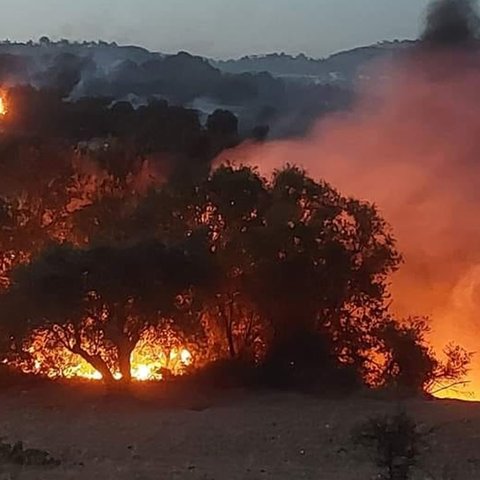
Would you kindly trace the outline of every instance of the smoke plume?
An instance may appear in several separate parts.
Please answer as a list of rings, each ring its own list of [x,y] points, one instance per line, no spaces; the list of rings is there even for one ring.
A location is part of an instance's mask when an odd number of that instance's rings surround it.
[[[477,39],[479,26],[479,18],[474,0],[435,0],[428,9],[425,30],[423,34],[423,40],[429,43],[442,46],[449,45],[453,45],[470,42]]]
[[[262,145],[245,144],[217,160],[256,164],[265,175],[287,163],[301,164],[312,176],[326,179],[345,193],[375,203],[392,226],[405,260],[391,287],[393,301],[392,308],[399,316],[426,315],[432,318],[432,343],[441,355],[443,346],[453,340],[471,351],[477,351],[480,331],[480,223],[478,214],[480,207],[480,106],[477,101],[480,84],[480,55],[475,48],[450,48],[451,43],[473,37],[473,4],[465,1],[439,1],[429,9],[429,21],[424,38],[442,44],[448,43],[448,48],[418,48],[388,65],[379,66],[384,82],[359,86],[356,104],[348,114],[336,114],[318,123],[306,139],[295,141],[272,142]],[[480,399],[480,356],[476,355],[472,366],[471,389]]]

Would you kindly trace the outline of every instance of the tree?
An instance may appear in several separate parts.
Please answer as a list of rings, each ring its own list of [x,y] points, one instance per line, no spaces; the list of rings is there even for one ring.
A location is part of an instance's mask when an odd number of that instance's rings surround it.
[[[232,358],[243,355],[255,356],[253,343],[262,328],[260,324],[261,320],[256,306],[250,297],[247,286],[252,280],[251,276],[255,274],[255,265],[252,261],[250,236],[256,228],[261,228],[264,220],[264,214],[269,202],[269,194],[266,182],[255,170],[247,167],[234,168],[230,166],[222,166],[213,172],[203,187],[205,192],[205,221],[210,231],[211,247],[219,263],[222,278],[208,301],[211,315],[216,321],[220,321],[228,347],[228,355]]]
[[[211,146],[211,153],[213,159],[224,149],[233,147],[239,143],[238,123],[238,119],[231,111],[218,109],[208,116],[206,124],[208,139]]]
[[[388,275],[396,269],[400,259],[388,227],[371,205],[343,197],[325,182],[316,182],[296,167],[287,167],[275,174],[271,187],[272,199],[261,228],[256,229],[251,239],[252,252],[256,266],[255,280],[249,283],[250,292],[262,315],[272,323],[278,343],[282,343],[303,331],[316,332],[327,336],[331,350],[341,361],[362,367],[375,327],[382,321],[387,293],[386,288]]]
[[[128,382],[131,378],[130,356],[144,330],[158,323],[162,318],[189,319],[188,315],[178,315],[180,297],[187,295],[196,284],[207,284],[212,271],[207,254],[198,242],[192,242],[174,247],[168,247],[155,241],[121,247],[95,247],[88,249],[79,249],[66,245],[55,245],[30,264],[19,268],[15,273],[13,286],[0,303],[0,308],[8,313],[12,328],[20,344],[37,329],[48,329],[56,338],[59,344],[71,352],[80,356],[102,374],[103,379],[107,382],[112,382],[116,371],[120,372],[124,381]]]
[[[209,318],[221,326],[225,336],[227,356],[236,357],[259,332],[259,323],[265,343],[272,330],[279,342],[301,331],[320,332],[328,337],[332,352],[344,361],[363,365],[368,347],[373,341],[375,327],[384,319],[387,276],[395,270],[400,260],[388,227],[373,206],[343,197],[326,183],[314,181],[298,168],[288,167],[276,173],[271,183],[249,167],[224,165],[213,171],[205,181],[182,190],[182,186],[162,188],[149,203],[149,209],[156,212],[154,224],[163,226],[157,230],[186,236],[197,230],[207,229],[210,247],[220,267],[222,279],[203,301]]]
[[[428,344],[427,339],[430,329],[427,318],[411,318],[405,321],[396,321],[391,319],[383,324],[380,328],[378,334],[379,343],[376,358],[383,358],[383,362],[377,366],[376,383],[384,386],[396,388],[408,394],[418,395],[426,392],[435,393],[461,384],[467,373],[473,354],[469,353],[462,348],[453,344],[448,344],[444,350],[444,359],[440,359]]]
[[[2,196],[0,200],[0,287],[5,288],[10,284],[10,272],[16,265],[28,261],[31,256],[37,254],[51,241],[65,239],[68,235],[68,205],[76,193],[74,185],[74,171],[71,164],[65,161],[64,150],[48,145],[38,148],[32,145],[2,144],[0,148],[0,157],[3,175],[1,182]],[[38,169],[38,162],[43,166]]]
[[[207,128],[210,134],[226,137],[235,137],[238,133],[238,119],[231,111],[218,109],[208,116],[207,123]]]
[[[363,369],[371,344],[375,342],[374,330],[384,319],[387,277],[397,268],[400,258],[388,227],[373,206],[343,197],[326,183],[314,181],[298,168],[288,167],[276,173],[271,183],[263,178],[252,168],[243,166],[237,168],[226,165],[214,170],[206,180],[190,189],[193,195],[172,193],[171,187],[165,188],[157,199],[156,212],[163,211],[166,215],[159,221],[164,230],[185,235],[202,228],[207,229],[211,250],[220,266],[222,279],[203,301],[206,309],[206,317],[216,324],[215,332],[223,331],[226,355],[235,357],[244,352],[246,347],[260,335],[262,344],[268,346],[271,333],[281,343],[305,331],[325,335],[332,354],[343,361]]]

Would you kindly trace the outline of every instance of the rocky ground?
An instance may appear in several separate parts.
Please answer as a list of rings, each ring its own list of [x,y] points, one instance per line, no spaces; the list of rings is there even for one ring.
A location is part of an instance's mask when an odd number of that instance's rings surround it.
[[[232,392],[227,395],[200,393],[193,388],[170,392],[159,386],[146,389],[140,386],[133,396],[106,396],[96,389],[39,386],[9,389],[0,394],[0,436],[4,443],[24,442],[24,448],[44,449],[61,462],[60,466],[23,466],[0,462],[0,479],[47,480],[52,479],[179,480],[260,480],[265,479],[288,480],[306,479],[319,480],[365,480],[382,478],[375,460],[375,452],[353,442],[352,431],[369,418],[396,412],[402,407],[414,418],[420,432],[426,435],[420,449],[419,461],[410,477],[414,479],[454,480],[480,479],[480,405],[453,401],[387,401],[364,396],[345,399],[323,399],[293,394]]]

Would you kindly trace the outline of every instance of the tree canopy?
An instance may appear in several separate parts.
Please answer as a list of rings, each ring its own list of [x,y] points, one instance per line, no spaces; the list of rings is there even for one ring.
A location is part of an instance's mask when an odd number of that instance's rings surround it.
[[[374,384],[397,382],[420,389],[440,377],[449,379],[464,373],[470,357],[452,346],[449,364],[440,364],[425,345],[423,329],[407,327],[393,320],[388,308],[388,281],[402,261],[391,230],[374,205],[344,196],[326,182],[315,180],[298,167],[287,165],[267,180],[254,167],[222,165],[205,175],[173,177],[169,181],[149,183],[139,189],[128,161],[122,176],[112,172],[109,164],[96,163],[93,170],[50,157],[42,187],[21,178],[2,199],[0,212],[4,286],[0,301],[0,330],[6,358],[29,357],[31,336],[43,333],[45,349],[60,348],[79,356],[111,383],[118,374],[127,382],[131,379],[131,357],[142,336],[151,328],[197,342],[202,363],[228,358],[258,365],[280,359],[287,366],[317,362],[315,373],[347,366],[359,377]],[[208,127],[216,135],[233,135],[235,127],[234,119],[224,112],[217,112]],[[407,357],[423,358],[420,370],[411,369]]]

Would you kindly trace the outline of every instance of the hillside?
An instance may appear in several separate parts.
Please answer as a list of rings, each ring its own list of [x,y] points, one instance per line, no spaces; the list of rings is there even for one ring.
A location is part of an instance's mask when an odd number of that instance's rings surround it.
[[[268,72],[275,76],[292,78],[301,77],[312,78],[324,83],[341,81],[346,82],[352,82],[361,68],[371,61],[390,57],[400,51],[412,46],[417,42],[409,41],[397,41],[393,42],[384,42],[374,45],[356,48],[340,52],[323,59],[310,58],[302,54],[295,56],[288,55],[284,53],[275,53],[258,56],[246,56],[239,59],[212,61],[213,65],[226,72],[232,73],[253,72]]]
[[[230,110],[236,114],[240,122],[240,130],[248,134],[256,127],[268,127],[272,137],[286,137],[305,133],[314,121],[327,112],[348,108],[352,94],[343,86],[326,86],[312,82],[288,82],[269,72],[248,72],[234,73],[226,71],[211,63],[208,59],[183,52],[172,55],[158,54],[139,47],[94,42],[71,43],[67,41],[53,42],[43,37],[39,42],[13,43],[6,41],[0,44],[0,86],[9,87],[29,85],[39,89],[53,90],[69,101],[77,101],[86,97],[103,97],[112,102],[127,101],[137,108],[157,100],[166,100],[169,104],[191,108],[199,111],[203,119],[217,109]]]
[[[352,82],[361,67],[371,61],[390,56],[415,44],[417,42],[405,40],[406,41],[383,42],[373,45],[346,50],[321,59],[310,58],[303,54],[294,56],[283,53],[245,56],[239,59],[217,60],[207,59],[211,65],[222,72],[231,74],[258,73],[266,72],[276,77],[305,78],[311,77],[325,83],[333,83],[337,81]],[[44,37],[37,43],[31,41],[26,43],[0,42],[0,56],[5,64],[6,56],[22,57],[23,61],[23,68],[31,73],[32,69],[39,68],[41,63],[48,62],[59,55],[72,55],[92,60],[100,70],[109,70],[123,63],[141,65],[147,62],[161,62],[167,58],[176,59],[170,63],[184,63],[187,56],[192,60],[201,58],[184,52],[174,55],[166,55],[135,46],[120,46],[115,43],[97,42],[70,42],[63,40],[55,43]],[[0,57],[0,73],[2,61]]]

